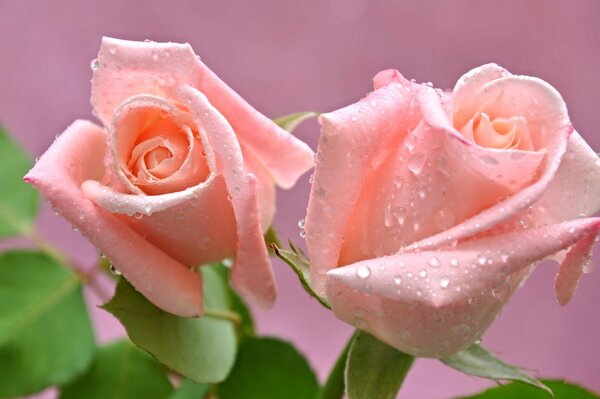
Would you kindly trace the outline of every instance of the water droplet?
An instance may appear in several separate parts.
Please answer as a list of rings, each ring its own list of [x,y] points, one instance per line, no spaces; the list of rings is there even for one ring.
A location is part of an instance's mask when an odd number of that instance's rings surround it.
[[[459,260],[456,258],[452,258],[450,261],[451,266],[456,267],[460,266],[459,265]]]
[[[429,87],[433,87],[433,83],[431,81],[427,81],[429,82],[426,82],[426,85]]]
[[[358,277],[362,279],[366,279],[370,276],[371,272],[370,268],[368,266],[364,265],[360,265],[357,269],[356,273]]]
[[[298,223],[298,227],[301,229],[304,229],[305,225],[305,219],[303,218],[304,219],[300,219]]]
[[[352,115],[351,118],[351,119],[353,122],[357,122],[357,120],[358,120],[356,116]]]
[[[99,257],[102,259],[106,259],[106,255],[102,252],[99,252]]]
[[[441,263],[441,262],[438,257],[433,257],[429,259],[428,263],[431,267],[436,268],[440,267]]]
[[[408,158],[407,165],[408,169],[414,174],[416,175],[420,174],[425,164],[426,160],[426,155],[423,153],[417,153],[412,155]]]
[[[419,274],[421,276],[419,277],[425,278],[427,275],[427,271],[424,269],[422,269]]]
[[[90,68],[94,71],[98,70],[99,66],[99,61],[97,59],[93,59],[90,63]]]
[[[73,224],[72,229],[72,230],[76,232],[80,230],[75,226]]]
[[[52,211],[53,215],[58,216],[60,215],[60,213],[58,209],[54,208],[52,208]]]
[[[414,135],[408,135],[405,140],[404,142],[405,146],[411,153],[414,148],[416,143],[415,144],[416,139]]]
[[[494,297],[502,301],[506,300],[510,297],[512,290],[511,286],[510,285],[507,281],[503,281],[491,291]]]
[[[301,238],[305,238],[306,237],[306,233],[304,229],[302,229],[299,234],[299,235]]]
[[[309,177],[309,182],[311,185],[314,181],[314,174],[311,174]]]
[[[111,273],[112,274],[116,276],[120,276],[121,274],[121,273],[115,266],[111,264],[109,268],[109,269]]]
[[[445,288],[449,286],[450,282],[449,278],[445,276],[440,279],[440,287]]]
[[[149,203],[144,206],[144,212],[147,214],[151,214],[152,212],[152,205]]]
[[[401,207],[398,207],[394,209],[393,215],[396,219],[399,224],[402,225],[403,225],[407,214],[407,210],[405,208]]]
[[[398,285],[400,285],[402,282],[402,277],[399,275],[395,275],[393,279],[395,284]]]
[[[141,214],[143,213],[137,212],[133,214],[134,218],[139,219],[140,219],[145,215]]]
[[[503,264],[506,264],[508,262],[510,255],[509,253],[505,251],[501,251],[500,253],[500,257]]]
[[[487,257],[483,254],[479,254],[477,257],[477,261],[480,265],[484,265],[486,263],[487,259]]]
[[[422,290],[419,288],[417,288],[415,292],[417,296],[420,296],[418,297],[422,296]]]

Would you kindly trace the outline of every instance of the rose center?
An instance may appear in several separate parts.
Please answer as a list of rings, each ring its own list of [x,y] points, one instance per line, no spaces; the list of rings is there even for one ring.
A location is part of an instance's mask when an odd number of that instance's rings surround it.
[[[461,134],[468,139],[483,147],[499,149],[511,149],[532,150],[533,146],[526,119],[520,116],[504,117],[491,118],[486,112],[479,112],[460,130]]]
[[[118,165],[132,190],[138,190],[151,195],[160,194],[177,191],[199,184],[208,177],[209,171],[202,142],[198,137],[197,129],[184,111],[173,107],[165,108],[143,104],[126,109],[116,123],[114,134],[115,157]]]

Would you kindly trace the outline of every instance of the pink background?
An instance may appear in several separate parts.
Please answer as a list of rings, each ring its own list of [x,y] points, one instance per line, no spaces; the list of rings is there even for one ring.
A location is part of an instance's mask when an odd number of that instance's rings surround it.
[[[492,60],[517,73],[539,76],[557,87],[567,102],[574,125],[595,149],[600,149],[600,138],[597,128],[600,99],[600,3],[596,0],[427,1],[323,0],[283,1],[165,1],[129,2],[110,0],[101,2],[0,0],[0,121],[32,154],[39,155],[74,118],[91,118],[89,63],[98,51],[101,35],[141,40],[189,42],[208,65],[252,104],[271,117],[303,110],[329,111],[356,101],[371,89],[371,77],[381,69],[396,68],[409,78],[433,82],[437,87],[450,88],[459,76],[472,67]],[[562,310],[553,297],[554,264],[542,264],[482,340],[486,346],[500,353],[503,358],[551,377],[565,377],[600,391],[600,320],[598,316],[600,273],[585,276],[572,303]],[[351,331],[304,293],[292,274],[278,261],[274,262],[281,294],[273,310],[256,314],[261,332],[290,338],[308,357],[323,379]],[[419,360],[407,379],[401,398],[448,398],[477,391],[490,383],[454,372],[435,361]],[[96,251],[64,221],[43,208],[39,229],[81,264],[90,265]],[[308,195],[308,175],[293,190],[280,193],[276,224],[282,236],[299,242],[297,221],[304,216]],[[105,341],[120,334],[119,324],[103,311],[93,309],[93,318],[99,329],[98,340]],[[315,148],[319,130],[315,121],[305,124],[297,134]],[[99,301],[90,295],[92,309]]]

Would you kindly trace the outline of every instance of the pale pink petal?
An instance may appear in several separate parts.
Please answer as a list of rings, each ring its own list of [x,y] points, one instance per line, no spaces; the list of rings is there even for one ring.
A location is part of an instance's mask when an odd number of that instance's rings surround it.
[[[95,181],[85,181],[82,187],[85,194],[101,207],[116,214],[134,230],[173,258],[188,266],[198,266],[231,257],[235,254],[237,237],[235,219],[231,205],[226,199],[228,194],[222,176],[211,176],[207,181],[200,185],[176,193],[148,196],[125,194],[102,185]]]
[[[453,247],[446,247],[438,250],[399,254],[364,261],[327,272],[328,283],[327,296],[337,317],[374,335],[383,341],[407,353],[427,357],[445,357],[463,349],[479,338],[499,313],[502,307],[529,274],[532,265],[557,252],[573,246],[578,249],[580,241],[596,236],[600,228],[600,219],[583,219],[511,232],[460,243]],[[577,275],[579,268],[568,266],[564,273]],[[578,263],[583,259],[577,255]]]
[[[113,215],[97,206],[85,196],[81,190],[82,183],[87,180],[100,180],[104,174],[104,156],[107,151],[107,134],[99,127],[87,121],[76,121],[60,136],[24,179],[42,192],[55,208],[101,251],[105,254],[134,287],[161,309],[182,316],[194,317],[202,315],[202,282],[200,276],[153,245],[131,229],[127,224]]]
[[[190,86],[182,87],[181,97],[182,103],[188,107],[201,131],[207,138],[216,160],[216,172],[223,176],[235,216],[237,233],[237,242],[236,257],[231,274],[232,285],[247,299],[256,304],[263,307],[270,307],[275,299],[276,291],[274,278],[260,223],[258,196],[258,184],[255,176],[249,173],[244,164],[242,151],[232,128],[227,121],[202,93]]]
[[[364,99],[357,103],[331,113],[321,115],[319,119],[322,127],[316,162],[316,167],[309,201],[305,227],[309,257],[311,261],[311,282],[317,293],[325,293],[325,273],[338,265],[339,252],[343,242],[345,229],[360,194],[364,179],[371,168],[375,167],[384,161],[390,149],[399,147],[406,135],[418,122],[419,116],[413,104],[417,87],[404,79],[403,82],[390,84],[372,92]]]
[[[373,165],[363,179],[363,187],[345,229],[338,265],[350,264],[360,260],[392,254],[413,243],[446,231],[521,190],[535,179],[545,158],[545,152],[506,151],[480,147],[444,130],[431,128],[425,124],[421,124],[410,132],[402,144],[386,150],[387,158],[378,165]],[[454,241],[459,238],[449,237]]]
[[[258,202],[260,219],[261,229],[265,233],[273,221],[276,208],[276,191],[273,178],[266,168],[256,157],[251,151],[247,151],[242,145],[242,151],[245,164],[249,172],[257,178],[258,188]]]
[[[459,130],[480,110],[480,106],[479,99],[476,93],[483,85],[487,83],[503,77],[512,76],[510,72],[494,63],[490,63],[478,67],[471,70],[462,76],[457,82],[453,90],[453,114],[452,119],[455,127]]]
[[[477,215],[445,231],[416,243],[417,247],[437,248],[458,239],[469,237],[507,221],[532,205],[541,197],[555,176],[565,152],[572,129],[564,102],[557,91],[551,86],[540,79],[520,76],[510,76],[487,83],[472,95],[477,96],[483,111],[506,117],[520,115],[527,119],[535,147],[547,151],[546,159],[536,181],[505,200],[482,211]],[[421,103],[424,121],[433,129],[446,131],[450,137],[460,135],[450,123],[442,107],[434,90],[430,89],[422,93]],[[513,152],[517,158],[528,152]],[[486,107],[493,107],[493,112]]]
[[[570,137],[566,154],[563,157],[554,179],[550,182],[542,196],[534,206],[535,224],[555,223],[583,216],[591,216],[600,210],[600,158],[581,137],[578,133],[574,132]]]
[[[313,154],[309,147],[282,129],[252,107],[220,79],[197,58],[188,44],[125,41],[109,38],[103,38],[92,83],[92,103],[98,116],[106,126],[110,126],[115,109],[129,97],[142,93],[166,97],[176,86],[189,84],[202,92],[226,119],[233,128],[240,142],[247,146],[267,168],[273,176],[277,184],[285,188],[290,188],[301,175],[313,166]]]
[[[592,230],[581,238],[567,253],[566,257],[561,264],[560,270],[557,276],[555,287],[557,299],[562,306],[566,305],[571,299],[577,287],[578,282],[587,265],[588,268],[590,264],[593,246],[597,239],[597,230]]]

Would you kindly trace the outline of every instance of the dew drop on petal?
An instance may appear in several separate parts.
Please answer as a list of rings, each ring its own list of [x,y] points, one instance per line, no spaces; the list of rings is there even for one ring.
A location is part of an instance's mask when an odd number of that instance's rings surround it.
[[[433,257],[429,259],[428,263],[431,267],[436,268],[440,267],[441,263],[438,257]]]
[[[398,285],[400,285],[402,282],[402,277],[399,275],[395,275],[393,279],[395,284]]]
[[[459,265],[459,260],[456,258],[452,258],[450,261],[451,266],[456,267],[460,266]]]
[[[358,277],[362,279],[366,279],[370,276],[371,272],[370,268],[368,266],[364,265],[360,265],[357,269],[356,273]]]
[[[301,229],[304,229],[305,225],[305,219],[300,219],[298,223],[298,227]]]
[[[415,153],[410,156],[407,161],[407,167],[412,173],[416,175],[420,174],[425,164],[426,159],[426,155],[423,153]]]
[[[484,265],[486,263],[487,259],[487,257],[483,254],[479,254],[477,257],[477,261],[480,265]]]
[[[419,273],[420,277],[425,278],[427,275],[427,271],[424,269],[422,269]]]
[[[445,276],[440,279],[440,287],[445,288],[447,288],[449,286],[450,282],[449,278]]]

